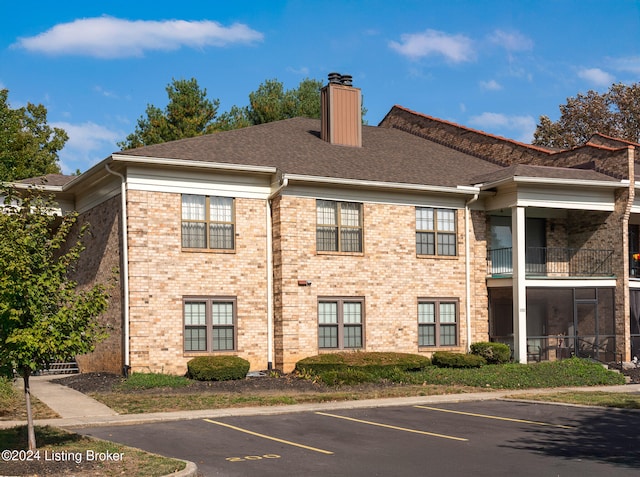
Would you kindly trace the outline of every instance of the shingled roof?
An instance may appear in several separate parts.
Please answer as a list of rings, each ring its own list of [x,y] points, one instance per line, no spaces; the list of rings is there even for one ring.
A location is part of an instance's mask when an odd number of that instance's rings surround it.
[[[333,145],[320,139],[320,121],[306,118],[294,118],[236,130],[222,132],[123,151],[120,155],[135,157],[146,157],[268,167],[276,167],[284,173],[333,178],[453,187],[470,183],[473,177],[503,170],[500,166],[473,156],[399,130],[381,127],[362,126],[363,147],[353,147]]]
[[[619,183],[619,179],[588,169],[582,169],[558,167],[517,164],[505,168],[499,171],[474,177],[471,182],[473,185],[496,182],[514,177],[523,177],[547,179],[558,179],[566,181],[593,181]]]

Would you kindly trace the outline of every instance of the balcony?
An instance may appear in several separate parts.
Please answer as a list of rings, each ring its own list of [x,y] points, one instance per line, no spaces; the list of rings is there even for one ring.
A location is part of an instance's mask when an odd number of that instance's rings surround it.
[[[613,250],[596,249],[547,247],[527,247],[525,253],[526,275],[531,276],[554,277],[613,277]],[[492,276],[509,276],[513,275],[512,252],[512,247],[507,248],[489,249],[487,258],[488,274]]]

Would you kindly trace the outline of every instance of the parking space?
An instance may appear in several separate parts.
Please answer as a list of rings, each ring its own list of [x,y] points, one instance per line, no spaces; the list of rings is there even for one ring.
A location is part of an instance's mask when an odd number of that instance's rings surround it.
[[[553,475],[572,476],[597,475],[636,475],[640,467],[640,413],[502,401],[324,411],[264,416],[229,417],[117,427],[82,429],[82,433],[123,443],[161,454],[195,461],[204,476],[347,475],[353,476],[396,475],[468,475],[480,476],[511,475],[528,476]]]

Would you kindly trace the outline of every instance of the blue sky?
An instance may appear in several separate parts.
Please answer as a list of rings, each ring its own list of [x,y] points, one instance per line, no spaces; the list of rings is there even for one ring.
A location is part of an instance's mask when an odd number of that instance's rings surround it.
[[[640,0],[576,0],[320,1],[154,1],[140,0],[39,2],[3,0],[0,24],[0,88],[8,88],[11,107],[40,102],[48,108],[48,123],[64,128],[71,138],[60,155],[63,172],[84,171],[119,148],[115,145],[129,134],[149,103],[164,109],[167,102],[165,87],[174,79],[196,78],[211,99],[220,99],[220,112],[248,104],[248,94],[266,79],[277,79],[293,89],[306,77],[324,80],[331,71],[353,75],[355,87],[361,87],[369,125],[377,125],[394,104],[494,134],[530,143],[540,115],[558,119],[560,106],[569,97],[591,89],[604,93],[613,82],[640,83]]]

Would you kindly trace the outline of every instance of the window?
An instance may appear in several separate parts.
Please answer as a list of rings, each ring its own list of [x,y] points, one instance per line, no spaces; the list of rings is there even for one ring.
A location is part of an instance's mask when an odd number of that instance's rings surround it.
[[[233,250],[235,246],[234,241],[235,236],[234,211],[234,199],[225,197],[214,197],[184,194],[182,198],[182,248]]]
[[[316,233],[317,247],[317,251],[362,252],[362,205],[358,203],[346,202],[340,202],[324,200],[317,200],[317,228]]]
[[[196,351],[206,352],[235,350],[235,346],[236,298],[189,298],[184,301],[184,350],[189,352]]]
[[[441,209],[418,207],[416,209],[416,250],[418,255],[431,255],[456,256],[456,214],[455,210],[449,209]]]
[[[319,348],[346,349],[363,348],[363,315],[364,301],[361,299],[322,299],[318,305],[318,321],[319,325],[318,338]]]
[[[457,346],[458,327],[457,300],[452,300],[427,299],[418,301],[418,342],[419,346]]]

